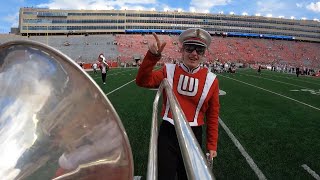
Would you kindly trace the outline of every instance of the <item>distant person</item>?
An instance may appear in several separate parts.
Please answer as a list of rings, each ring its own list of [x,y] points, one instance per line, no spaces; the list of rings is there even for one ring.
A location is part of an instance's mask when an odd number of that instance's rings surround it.
[[[229,66],[228,72],[234,74],[232,73],[236,73],[236,65],[233,63],[232,62]]]
[[[107,63],[105,58],[103,54],[101,53],[98,58],[99,63],[100,61],[100,65],[102,80],[103,84],[106,84],[106,80],[107,72],[109,69],[109,65]]]
[[[217,76],[208,70],[208,68],[200,67],[200,64],[203,60],[204,55],[211,42],[211,35],[206,31],[199,28],[192,28],[184,31],[179,37],[179,41],[182,45],[181,50],[181,62],[174,64],[165,64],[162,69],[153,71],[154,67],[161,58],[161,54],[166,44],[165,42],[161,43],[157,35],[153,33],[156,43],[151,45],[140,67],[136,78],[136,82],[138,86],[150,88],[157,88],[165,77],[172,83],[172,89],[193,131],[196,138],[200,145],[202,144],[202,126],[205,124],[204,117],[206,117],[207,129],[207,139],[206,146],[209,153],[209,158],[211,159],[217,156],[218,129],[219,103],[219,89]],[[162,114],[163,118],[160,128],[158,139],[158,180],[174,180],[177,174],[179,179],[187,179],[186,173],[178,141],[174,126],[174,122],[170,108],[164,95]]]
[[[300,68],[298,67],[296,67],[296,76],[299,77],[300,72]]]
[[[83,69],[84,64],[85,63],[81,62],[79,64],[82,69]]]
[[[231,72],[231,65],[229,66],[230,65],[226,62],[225,61],[224,68],[224,72]]]
[[[259,65],[258,70],[258,74],[261,75],[261,65]]]
[[[96,74],[97,74],[97,67],[98,67],[97,63],[93,63],[92,65],[93,73]]]

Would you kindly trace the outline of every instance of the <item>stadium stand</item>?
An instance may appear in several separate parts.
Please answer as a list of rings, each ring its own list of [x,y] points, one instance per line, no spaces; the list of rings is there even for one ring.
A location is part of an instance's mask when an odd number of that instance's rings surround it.
[[[227,37],[219,36],[214,36],[212,42],[213,46],[209,49],[209,53],[205,55],[206,60],[211,62],[218,59],[222,62],[237,62],[253,64],[259,63],[264,64],[286,64],[296,66],[305,66],[309,67],[320,68],[320,43],[281,40],[250,38]],[[98,54],[104,53],[109,61],[132,64],[137,59],[142,59],[148,48],[148,44],[153,41],[153,36],[150,34],[143,35],[139,34],[120,34],[112,35],[109,34],[105,35],[92,35],[86,36],[82,35],[62,36],[31,36],[28,38],[24,36],[14,35],[0,35],[0,43],[16,40],[31,40],[43,43],[51,46],[59,50],[70,57],[77,62],[79,61],[87,63],[91,63],[95,62]],[[159,35],[160,40],[168,42],[163,53],[162,62],[173,62],[179,60],[179,43],[176,35]]]
[[[96,62],[98,54],[103,53],[112,66],[117,65],[135,65],[142,59],[148,48],[149,43],[154,41],[151,32],[156,32],[162,41],[168,42],[159,65],[165,62],[176,62],[181,58],[179,53],[180,49],[177,37],[184,30],[191,27],[199,27],[208,31],[213,37],[213,45],[205,55],[205,62],[212,62],[218,60],[222,63],[229,62],[249,64],[263,64],[271,66],[276,65],[304,66],[311,68],[320,68],[320,22],[313,20],[301,20],[263,17],[214,14],[208,14],[181,12],[168,12],[121,10],[97,10],[93,11],[83,10],[58,10],[28,7],[20,8],[19,17],[19,30],[16,35],[0,35],[0,43],[21,39],[28,39],[47,44],[61,51],[77,62],[85,63],[84,67],[91,67],[90,63]]]

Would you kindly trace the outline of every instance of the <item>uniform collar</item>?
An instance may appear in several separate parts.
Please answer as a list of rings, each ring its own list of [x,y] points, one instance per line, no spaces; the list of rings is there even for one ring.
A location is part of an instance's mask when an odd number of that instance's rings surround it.
[[[196,67],[192,69],[191,69],[183,63],[181,62],[179,65],[184,71],[188,73],[193,74],[199,71],[200,69],[200,65],[199,65]]]

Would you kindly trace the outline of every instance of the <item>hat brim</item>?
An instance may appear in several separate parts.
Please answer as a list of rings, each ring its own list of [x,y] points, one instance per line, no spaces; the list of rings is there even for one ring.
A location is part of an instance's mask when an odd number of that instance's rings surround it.
[[[183,44],[187,44],[196,45],[200,46],[207,47],[207,45],[200,41],[196,41],[192,40],[194,41],[184,41]]]

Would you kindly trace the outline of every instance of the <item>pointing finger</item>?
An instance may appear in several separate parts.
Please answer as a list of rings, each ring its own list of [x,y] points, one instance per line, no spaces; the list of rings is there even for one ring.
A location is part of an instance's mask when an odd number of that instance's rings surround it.
[[[166,42],[164,42],[159,49],[159,53],[161,53],[166,45]]]
[[[157,35],[155,35],[157,34],[153,32],[152,35],[155,37],[158,48],[160,47],[160,41]]]

